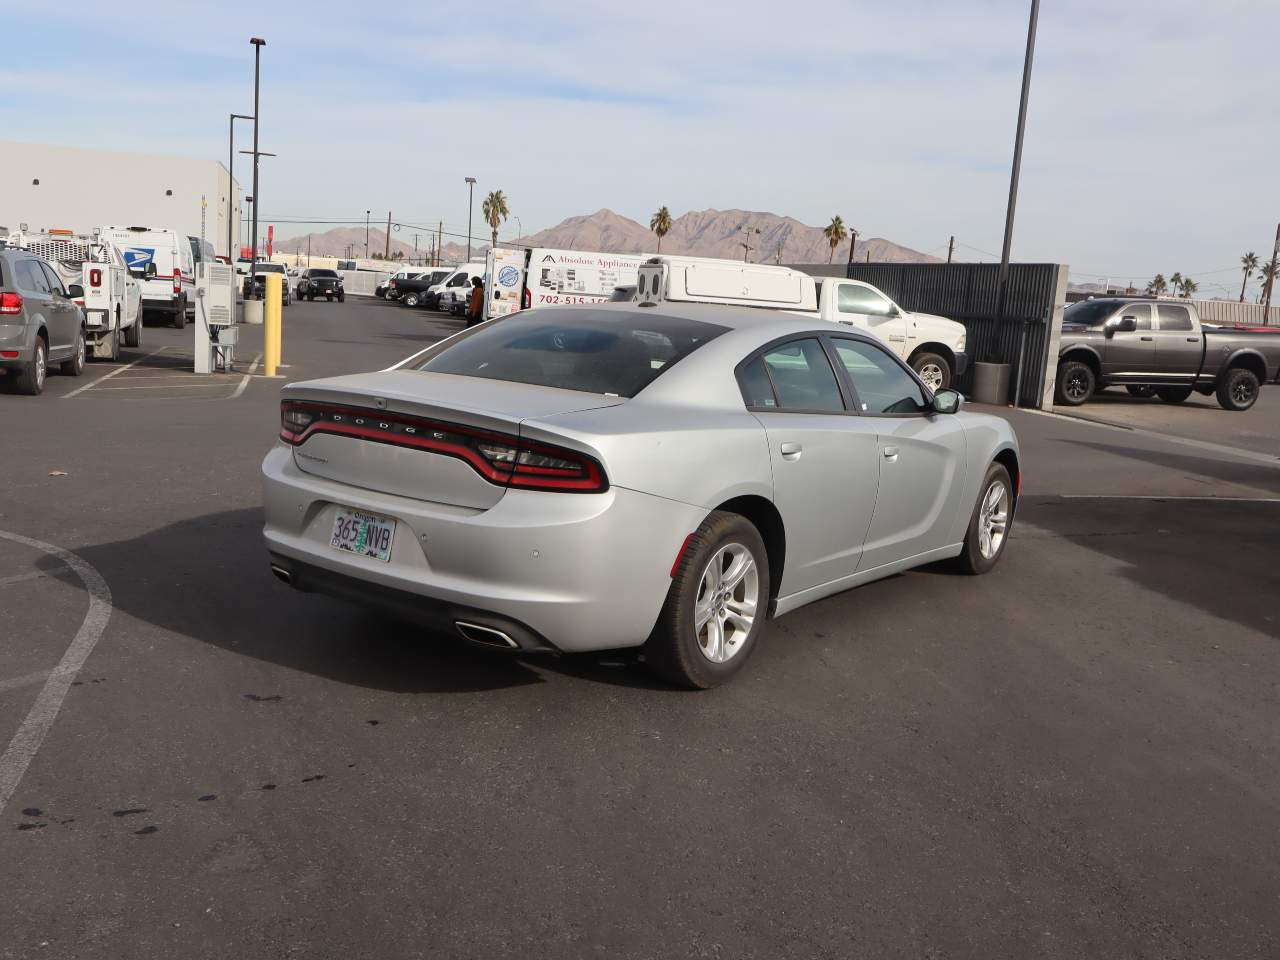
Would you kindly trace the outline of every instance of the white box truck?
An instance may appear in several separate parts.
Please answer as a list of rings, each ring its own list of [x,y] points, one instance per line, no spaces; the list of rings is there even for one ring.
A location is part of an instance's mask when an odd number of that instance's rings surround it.
[[[189,316],[194,316],[195,269],[192,245],[188,237],[168,229],[139,226],[102,227],[101,235],[119,248],[130,271],[142,280],[142,301],[144,318],[165,320],[181,330]]]
[[[646,261],[647,256],[544,248],[508,249],[500,248],[489,251],[486,263],[487,285],[484,319],[488,319],[540,306],[602,303],[610,300],[616,287],[636,284],[638,267]]]

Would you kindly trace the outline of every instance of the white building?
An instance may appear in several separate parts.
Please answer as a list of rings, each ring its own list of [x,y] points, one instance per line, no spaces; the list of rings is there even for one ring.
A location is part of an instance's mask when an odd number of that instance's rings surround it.
[[[219,255],[237,256],[240,245],[241,195],[239,185],[218,160],[96,150],[0,141],[0,225],[15,229],[24,222],[32,229],[69,229],[83,233],[100,226],[143,226],[172,229],[186,236],[202,237],[212,243]],[[227,251],[228,190],[231,194],[232,252]]]

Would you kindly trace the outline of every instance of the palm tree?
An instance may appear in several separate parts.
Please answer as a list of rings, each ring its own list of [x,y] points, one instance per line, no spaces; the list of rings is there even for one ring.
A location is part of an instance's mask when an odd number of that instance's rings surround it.
[[[1176,272],[1169,277],[1169,282],[1171,293],[1175,296],[1179,296],[1180,294],[1183,279],[1180,272]]]
[[[671,230],[673,223],[672,218],[668,208],[664,205],[651,217],[650,226],[651,231],[655,233],[658,239],[657,251],[660,253],[662,238]]]
[[[492,242],[492,247],[496,248],[499,223],[507,220],[509,215],[508,200],[500,189],[489,193],[482,205],[482,216],[491,228]]]
[[[1265,305],[1263,317],[1264,324],[1268,322],[1273,290],[1276,279],[1280,277],[1280,259],[1274,257],[1260,267],[1260,276],[1263,282],[1263,294]]]
[[[849,236],[841,216],[837,215],[832,218],[831,223],[823,230],[823,234],[830,246],[829,263],[833,261],[835,250]]]
[[[1241,261],[1244,275],[1239,302],[1244,303],[1245,289],[1253,271],[1257,269],[1259,265],[1259,260],[1258,255],[1254,252],[1249,252],[1242,256]]]
[[[1182,279],[1181,286],[1183,298],[1190,298],[1198,289],[1198,284],[1188,276]]]
[[[1156,296],[1163,295],[1168,289],[1168,283],[1162,274],[1158,274],[1147,284],[1147,293]]]

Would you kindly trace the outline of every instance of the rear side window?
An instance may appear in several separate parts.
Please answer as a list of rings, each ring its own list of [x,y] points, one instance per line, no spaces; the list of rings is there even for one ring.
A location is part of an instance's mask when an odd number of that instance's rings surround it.
[[[15,271],[18,287],[27,292],[41,294],[52,294],[46,277],[35,262],[30,260],[19,260],[15,265]]]
[[[844,411],[844,403],[835,374],[821,344],[817,339],[807,338],[770,349],[761,358],[779,408],[785,410],[808,411]]]
[[[661,373],[704,344],[726,331],[724,326],[648,313],[635,317],[581,308],[559,310],[552,308],[513,315],[487,324],[442,345],[417,366],[417,370],[627,397],[635,396]]]
[[[1190,331],[1194,329],[1189,309],[1185,306],[1160,303],[1158,307],[1160,327],[1161,331]]]

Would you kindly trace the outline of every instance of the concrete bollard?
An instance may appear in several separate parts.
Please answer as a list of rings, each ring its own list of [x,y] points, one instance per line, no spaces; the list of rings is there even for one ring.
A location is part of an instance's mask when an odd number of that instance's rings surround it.
[[[265,278],[265,299],[263,304],[264,326],[264,370],[267,377],[274,377],[281,360],[282,338],[282,304],[283,290],[282,285],[283,277],[275,273],[268,273]]]

